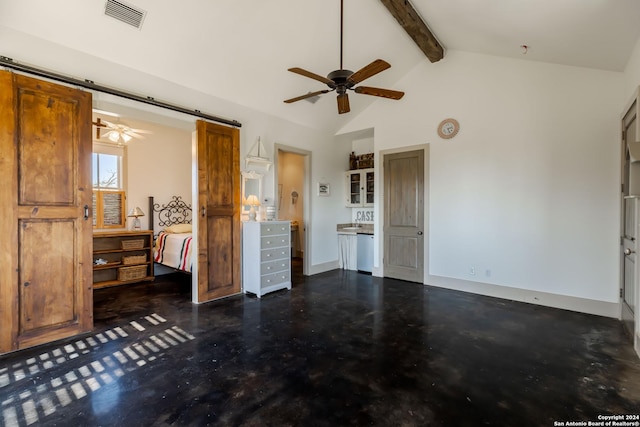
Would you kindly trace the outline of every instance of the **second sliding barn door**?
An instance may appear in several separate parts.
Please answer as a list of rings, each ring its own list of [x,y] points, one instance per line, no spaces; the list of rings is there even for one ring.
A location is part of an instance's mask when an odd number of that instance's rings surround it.
[[[241,208],[240,191],[239,150],[239,129],[218,125],[203,121],[197,121],[198,194],[198,303],[234,294],[240,292],[240,212]]]

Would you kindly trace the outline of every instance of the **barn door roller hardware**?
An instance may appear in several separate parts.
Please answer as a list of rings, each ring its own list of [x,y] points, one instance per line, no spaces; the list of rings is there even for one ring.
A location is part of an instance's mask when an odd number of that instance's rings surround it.
[[[157,100],[149,96],[146,97],[97,84],[88,79],[82,80],[49,71],[26,65],[17,63],[11,58],[4,56],[0,56],[0,65],[4,66],[11,69],[65,83],[71,85],[85,88],[117,96],[166,109],[183,113],[212,121],[236,127],[241,127],[241,123],[235,120],[227,119],[204,113],[197,109],[191,109]]]

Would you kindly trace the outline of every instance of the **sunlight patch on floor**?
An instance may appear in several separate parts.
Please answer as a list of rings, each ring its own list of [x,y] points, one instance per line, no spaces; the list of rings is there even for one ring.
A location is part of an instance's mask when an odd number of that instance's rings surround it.
[[[56,407],[64,407],[76,400],[82,399],[108,385],[112,384],[125,375],[156,360],[166,350],[195,339],[193,335],[176,326],[172,326],[154,333],[150,330],[168,322],[161,316],[155,313],[128,324],[116,327],[53,349],[19,363],[0,369],[0,392],[3,388],[25,381],[25,390],[4,400],[0,406],[0,424],[8,427],[33,425],[56,412]],[[78,362],[76,358],[88,358],[87,363],[49,380],[45,378],[48,371],[62,367],[73,359],[75,366]],[[102,345],[114,342],[119,343],[118,348],[110,354],[97,359],[93,355]],[[136,340],[127,345],[123,340],[128,338]]]

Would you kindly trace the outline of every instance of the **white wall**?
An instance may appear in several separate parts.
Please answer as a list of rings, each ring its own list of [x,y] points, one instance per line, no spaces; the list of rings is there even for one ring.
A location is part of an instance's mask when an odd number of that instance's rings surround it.
[[[600,307],[605,314],[613,314],[618,301],[619,167],[618,120],[625,100],[623,74],[451,51],[436,65],[424,61],[393,87],[407,93],[401,101],[381,101],[371,106],[340,131],[346,132],[375,127],[376,166],[381,163],[380,150],[430,143],[429,223],[424,225],[429,231],[429,271],[425,273],[425,282],[484,293],[487,285],[498,285],[498,294],[513,296],[512,289],[532,291],[527,295],[552,294],[610,303]],[[449,141],[439,139],[436,132],[438,122],[449,117],[457,118],[461,126],[459,134]],[[376,219],[381,218],[381,200],[376,207]],[[380,249],[376,264],[381,267],[383,254]],[[378,232],[376,244],[381,247],[382,235]],[[472,266],[476,275],[469,274]]]
[[[145,217],[141,218],[142,227],[148,227],[151,212],[148,212],[148,197],[153,195],[155,203],[165,204],[171,201],[171,196],[180,196],[186,204],[192,204],[191,189],[191,132],[184,130],[131,119],[122,119],[129,127],[150,130],[153,134],[145,135],[145,139],[134,139],[127,146],[127,188],[127,211],[133,207],[139,206],[145,213]]]

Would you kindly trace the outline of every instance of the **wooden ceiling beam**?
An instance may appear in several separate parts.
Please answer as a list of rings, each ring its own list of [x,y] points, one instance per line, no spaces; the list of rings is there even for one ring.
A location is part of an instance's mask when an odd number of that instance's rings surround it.
[[[445,52],[443,48],[413,7],[408,0],[380,0],[418,46],[432,63],[438,61],[443,58]]]

